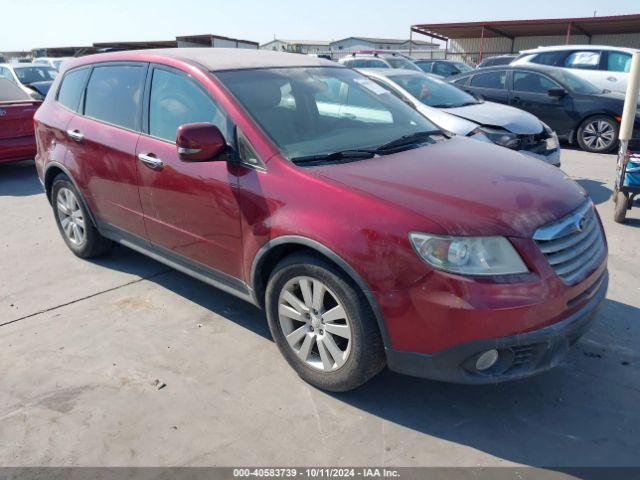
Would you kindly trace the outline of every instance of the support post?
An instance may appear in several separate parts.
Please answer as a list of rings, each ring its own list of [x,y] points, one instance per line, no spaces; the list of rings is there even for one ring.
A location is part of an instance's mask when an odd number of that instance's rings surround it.
[[[569,45],[571,34],[572,24],[570,21],[567,26],[566,36],[565,40],[565,44]]]
[[[483,55],[484,33],[485,31],[485,27],[483,24],[481,30],[480,45],[480,49],[478,63],[479,65],[482,61]]]
[[[626,202],[626,196],[622,193],[619,194],[621,188],[624,184],[627,163],[629,158],[628,146],[633,134],[639,91],[640,93],[640,52],[633,53],[629,76],[629,81],[626,92],[625,100],[619,134],[620,145],[618,155],[616,173],[616,180],[614,192],[614,198],[616,202]]]
[[[413,29],[410,25],[409,47],[409,56],[413,55],[412,54],[412,41],[413,35],[412,37],[413,31]]]

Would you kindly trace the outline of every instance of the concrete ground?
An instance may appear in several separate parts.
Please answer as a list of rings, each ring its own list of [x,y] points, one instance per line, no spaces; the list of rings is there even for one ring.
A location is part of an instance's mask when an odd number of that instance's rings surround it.
[[[405,377],[385,371],[359,390],[344,394],[326,394],[303,383],[286,364],[272,342],[262,312],[241,301],[122,247],[103,259],[89,262],[74,258],[61,240],[31,162],[0,166],[0,446],[0,466],[332,465],[447,466],[494,466],[516,464],[549,466],[596,465],[640,465],[639,447],[640,422],[640,208],[631,211],[628,225],[613,224],[610,196],[615,157],[564,150],[563,169],[590,192],[604,221],[610,248],[610,290],[596,324],[576,346],[561,367],[536,378],[494,386],[459,386]]]

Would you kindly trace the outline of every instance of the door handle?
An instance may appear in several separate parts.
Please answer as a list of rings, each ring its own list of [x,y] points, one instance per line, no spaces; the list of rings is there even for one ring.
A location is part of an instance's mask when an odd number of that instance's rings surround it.
[[[161,169],[163,166],[163,161],[151,154],[144,154],[140,153],[142,154],[138,154],[138,159],[145,164],[150,167],[156,169]]]
[[[80,131],[76,129],[77,130],[67,130],[67,135],[72,139],[77,142],[81,142],[84,138],[84,136]]]
[[[521,102],[521,98],[517,96],[514,96],[516,97],[512,97],[514,98],[512,99],[514,103],[519,103]]]
[[[617,80],[617,78],[615,77],[609,76],[611,77],[607,77],[607,80],[612,82],[616,82]]]

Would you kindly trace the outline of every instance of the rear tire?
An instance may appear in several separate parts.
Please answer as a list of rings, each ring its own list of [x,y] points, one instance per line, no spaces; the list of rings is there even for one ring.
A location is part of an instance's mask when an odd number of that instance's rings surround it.
[[[614,150],[618,144],[619,125],[613,118],[603,115],[599,115],[585,119],[577,130],[577,141],[582,150],[592,153],[608,153]]]
[[[626,213],[628,209],[629,204],[629,200],[626,195],[622,192],[619,191],[615,193],[614,200],[615,205],[614,212],[614,221],[618,223],[624,223],[626,218]]]
[[[347,391],[358,387],[376,375],[386,365],[383,344],[376,320],[364,295],[343,272],[329,262],[309,254],[295,254],[279,262],[270,278],[265,293],[265,304],[270,331],[282,355],[303,380],[320,389],[337,392]]]
[[[102,255],[110,251],[113,246],[113,242],[105,238],[98,232],[80,195],[74,185],[66,175],[60,173],[53,181],[52,186],[51,201],[57,226],[66,244],[75,255],[81,258],[90,258]]]

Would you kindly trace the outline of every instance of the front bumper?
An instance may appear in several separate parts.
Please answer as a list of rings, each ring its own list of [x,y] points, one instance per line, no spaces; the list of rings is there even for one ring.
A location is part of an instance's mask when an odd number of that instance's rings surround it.
[[[432,354],[428,354],[387,349],[386,353],[389,370],[412,376],[457,383],[474,384],[496,383],[523,378],[538,374],[554,367],[563,359],[572,344],[576,342],[589,328],[597,311],[605,297],[608,285],[608,274],[606,269],[585,295],[592,297],[580,309],[561,321],[540,329],[511,336],[478,340],[458,345]],[[475,370],[475,360],[482,353],[491,349],[499,350],[499,358],[495,365],[484,371]]]
[[[554,166],[559,167],[561,166],[560,155],[560,148],[556,148],[555,150],[551,150],[544,153],[536,153],[532,151],[526,150],[519,150],[519,152],[523,154],[537,159]]]

